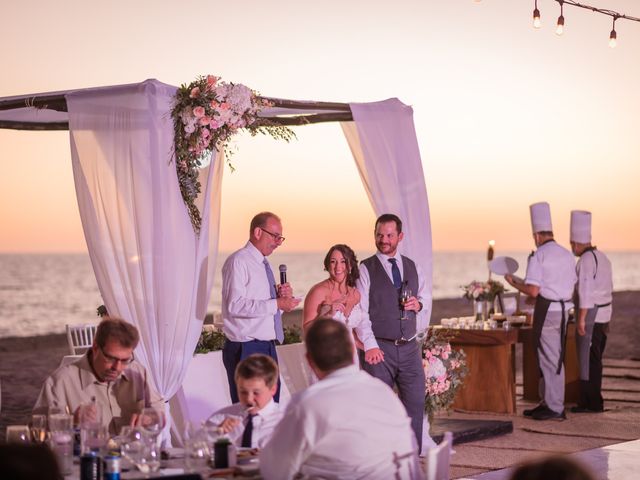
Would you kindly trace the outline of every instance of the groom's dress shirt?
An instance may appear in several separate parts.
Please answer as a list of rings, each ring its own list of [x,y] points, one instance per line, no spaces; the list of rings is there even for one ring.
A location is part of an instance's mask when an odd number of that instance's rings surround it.
[[[267,341],[276,339],[274,319],[277,309],[277,299],[272,299],[269,283],[265,272],[264,257],[252,243],[248,242],[243,248],[235,252],[225,261],[222,271],[223,284],[222,289],[222,302],[223,332],[229,340],[237,342],[245,342],[255,340],[263,340]]]
[[[252,420],[253,428],[251,438],[251,448],[263,448],[270,438],[275,428],[282,418],[284,411],[284,407],[272,400],[254,415]],[[243,420],[228,434],[230,439],[237,447],[241,446],[242,439],[244,430],[249,419],[246,410],[246,406],[240,403],[235,403],[214,413],[206,422],[207,424],[217,426],[221,424],[226,417],[236,417]]]
[[[361,263],[359,267],[360,277],[357,284],[361,295],[360,303],[364,312],[369,312],[369,288],[371,283],[370,274],[366,266]],[[418,279],[418,291],[412,293],[425,307],[429,305],[430,294],[427,289],[424,272],[419,264],[415,263]],[[404,280],[403,262],[399,253],[394,257],[388,256],[376,251],[376,255],[390,279],[393,283],[392,264],[388,260],[391,258],[399,259],[396,263],[399,269],[401,277]],[[420,312],[416,312],[416,332],[423,332],[428,328],[429,324],[428,308],[422,308]]]
[[[392,478],[413,479],[423,478],[418,462],[417,447],[406,411],[394,393],[388,386],[353,365],[338,370],[293,396],[281,420],[269,441],[260,454],[260,471],[265,480],[278,480],[295,478],[298,473],[304,478],[371,479],[387,480]]]

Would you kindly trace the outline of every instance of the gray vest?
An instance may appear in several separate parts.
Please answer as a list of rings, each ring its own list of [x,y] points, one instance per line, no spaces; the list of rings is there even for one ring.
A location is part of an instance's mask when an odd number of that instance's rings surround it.
[[[408,320],[400,321],[402,311],[400,307],[399,294],[377,256],[374,255],[362,261],[367,268],[370,277],[369,298],[369,314],[373,332],[376,337],[390,339],[410,338],[416,334],[416,316],[414,311],[407,312]],[[407,282],[414,296],[418,294],[418,279],[417,270],[414,262],[405,256],[401,256],[403,268],[403,282]]]

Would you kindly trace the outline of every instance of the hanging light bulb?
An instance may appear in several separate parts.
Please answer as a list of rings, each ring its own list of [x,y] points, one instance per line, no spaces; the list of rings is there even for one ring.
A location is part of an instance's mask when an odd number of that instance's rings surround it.
[[[562,0],[559,2],[560,4],[561,11],[557,21],[556,32],[557,35],[562,35],[564,30],[564,25],[563,6],[563,2]]]
[[[533,13],[533,24],[534,28],[538,29],[541,27],[540,12],[537,7],[537,0],[535,0],[535,5]]]
[[[610,31],[609,43],[609,47],[611,48],[615,48],[617,44],[617,34],[615,30],[615,22],[617,18],[614,15],[613,20],[613,25],[611,33]]]

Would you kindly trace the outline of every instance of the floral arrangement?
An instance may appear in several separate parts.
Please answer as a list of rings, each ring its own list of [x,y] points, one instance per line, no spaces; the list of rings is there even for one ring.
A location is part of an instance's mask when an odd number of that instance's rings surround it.
[[[450,341],[456,334],[444,330],[431,328],[422,349],[423,355],[423,367],[425,374],[425,410],[431,418],[437,411],[450,409],[459,388],[463,385],[464,379],[468,372],[466,364],[466,355],[462,349],[456,350],[451,348]]]
[[[505,289],[503,283],[493,280],[489,280],[486,282],[480,282],[475,280],[467,285],[461,287],[464,291],[463,297],[470,300],[479,301],[487,300],[488,301],[493,301],[498,294],[505,292]]]
[[[218,330],[214,325],[204,325],[194,352],[196,354],[208,353],[214,351],[222,350],[225,342],[226,338],[223,332]],[[301,329],[294,325],[293,326],[284,328],[284,339],[283,344],[301,343]]]
[[[224,82],[219,77],[209,75],[199,77],[194,81],[179,88],[176,94],[172,115],[174,126],[174,146],[176,161],[176,168],[182,196],[188,210],[194,230],[199,234],[202,216],[194,202],[201,190],[201,185],[198,179],[198,170],[214,150],[224,150],[227,161],[232,152],[228,149],[230,138],[241,129],[246,129],[254,136],[259,133],[271,135],[275,139],[289,141],[296,136],[292,130],[284,126],[271,123],[266,119],[258,119],[258,114],[263,108],[273,106],[272,103],[244,85]]]

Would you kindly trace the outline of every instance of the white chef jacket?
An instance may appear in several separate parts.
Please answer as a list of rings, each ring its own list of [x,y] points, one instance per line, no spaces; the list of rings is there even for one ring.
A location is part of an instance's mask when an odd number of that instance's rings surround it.
[[[420,332],[424,331],[428,328],[430,319],[428,315],[428,310],[427,306],[430,305],[430,293],[427,289],[424,272],[419,264],[415,262],[418,279],[418,292],[413,292],[413,294],[423,305],[423,309],[416,313],[416,332]],[[359,264],[360,277],[357,282],[357,287],[361,295],[360,303],[364,312],[368,317],[369,307],[369,300],[370,276],[367,267],[363,264]],[[376,255],[381,263],[385,271],[393,283],[392,268],[392,264],[388,260],[391,258],[398,258],[396,263],[399,269],[401,277],[404,281],[403,263],[398,252],[395,257],[390,257],[377,251]]]
[[[280,405],[272,400],[260,410],[256,414],[252,419],[253,426],[251,438],[251,448],[263,448],[271,436],[276,426],[282,418],[284,410]],[[244,430],[249,419],[248,416],[246,406],[240,403],[235,403],[212,414],[205,423],[216,426],[220,425],[227,417],[236,417],[242,420],[228,435],[230,439],[237,447],[241,446]]]
[[[305,478],[341,479],[420,479],[424,477],[419,466],[416,441],[405,409],[393,391],[381,381],[360,370],[358,366],[352,365],[336,371],[292,397],[283,417],[260,455],[260,471],[265,480],[292,479],[298,472]],[[394,459],[398,459],[398,465],[394,464]]]
[[[276,339],[274,316],[277,310],[277,300],[271,298],[270,288],[263,262],[265,258],[250,241],[243,248],[235,252],[225,261],[222,271],[222,304],[223,332],[230,341],[243,342],[255,340],[272,340]]]
[[[572,297],[577,278],[575,268],[575,261],[572,252],[553,241],[542,244],[529,258],[524,283],[538,286],[540,295],[549,300],[565,300],[565,312],[573,306]],[[549,311],[562,311],[561,303],[553,301],[549,307]]]
[[[598,308],[595,320],[596,323],[606,323],[610,321],[612,313],[612,305],[611,307],[613,285],[611,264],[606,255],[598,250],[593,250],[584,252],[579,259],[576,266],[576,270],[578,278],[578,285],[579,307],[588,309],[593,308],[597,305],[604,305],[610,303],[607,306]]]

